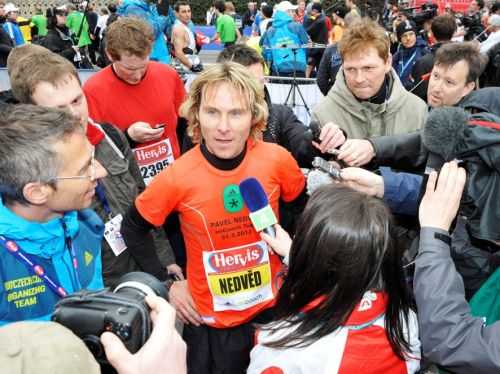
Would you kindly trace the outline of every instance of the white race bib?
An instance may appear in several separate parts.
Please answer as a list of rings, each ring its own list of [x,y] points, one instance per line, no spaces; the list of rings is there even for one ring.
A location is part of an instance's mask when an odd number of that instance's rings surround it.
[[[206,276],[212,297],[215,312],[229,310],[244,310],[256,305],[273,299],[271,268],[267,245],[262,241],[239,247],[217,251],[203,251],[203,262]]]
[[[160,173],[166,167],[174,162],[173,150],[169,139],[167,138],[153,144],[132,149],[140,169],[145,184],[148,185],[156,175]]]

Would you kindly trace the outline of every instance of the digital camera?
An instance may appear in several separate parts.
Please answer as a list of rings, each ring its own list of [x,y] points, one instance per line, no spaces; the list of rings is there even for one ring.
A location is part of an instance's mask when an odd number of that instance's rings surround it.
[[[107,289],[99,291],[82,291],[69,295],[58,302],[51,319],[65,326],[83,340],[98,362],[102,364],[108,364],[100,338],[102,333],[108,331],[117,335],[131,353],[137,352],[151,335],[152,325],[149,313],[149,308],[144,299],[146,295],[156,295],[166,298],[166,290],[164,284],[152,275],[141,272],[132,272],[121,277],[116,288],[112,292]]]

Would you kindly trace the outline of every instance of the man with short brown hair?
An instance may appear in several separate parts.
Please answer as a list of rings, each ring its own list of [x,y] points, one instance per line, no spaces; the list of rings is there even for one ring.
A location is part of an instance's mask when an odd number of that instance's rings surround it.
[[[88,101],[90,114],[96,121],[112,123],[126,133],[129,139],[145,181],[147,185],[156,174],[180,156],[180,148],[176,133],[179,108],[184,99],[185,93],[184,85],[175,71],[167,65],[148,60],[153,41],[153,34],[151,28],[145,21],[131,17],[124,17],[111,24],[107,30],[107,41],[106,52],[112,63],[91,77],[84,85],[84,91]]]
[[[339,71],[334,85],[327,95],[313,110],[313,118],[323,126],[330,122],[337,124],[347,133],[348,137],[362,139],[367,137],[407,133],[417,130],[423,125],[427,112],[426,104],[419,98],[405,90],[391,65],[392,61],[389,49],[389,40],[383,28],[373,21],[367,18],[355,23],[345,31],[342,39],[339,43],[339,49],[343,62],[342,67]],[[352,145],[349,140],[340,150],[344,151]]]

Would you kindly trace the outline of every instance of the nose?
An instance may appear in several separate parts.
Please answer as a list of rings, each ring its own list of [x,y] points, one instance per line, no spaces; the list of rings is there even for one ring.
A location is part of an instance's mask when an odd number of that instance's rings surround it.
[[[99,161],[95,160],[95,180],[98,180],[103,178],[107,176],[108,174],[106,170]]]
[[[228,132],[229,132],[230,128],[229,117],[227,114],[222,114],[219,121],[217,125],[217,131],[220,133],[224,134]]]
[[[355,75],[354,78],[355,82],[359,84],[363,82],[365,79],[364,74],[361,69],[357,70],[356,70],[354,74]]]

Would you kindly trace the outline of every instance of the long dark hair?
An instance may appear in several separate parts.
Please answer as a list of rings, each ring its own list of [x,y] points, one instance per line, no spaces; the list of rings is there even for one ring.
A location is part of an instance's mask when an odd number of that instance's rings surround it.
[[[329,185],[320,188],[312,195],[298,223],[290,254],[290,266],[283,285],[279,292],[275,309],[276,321],[262,328],[272,333],[280,331],[284,327],[293,327],[288,335],[272,340],[264,345],[274,348],[304,347],[331,333],[343,325],[367,290],[380,290],[386,292],[388,297],[388,304],[385,315],[387,337],[395,354],[401,359],[405,359],[405,352],[409,351],[409,342],[404,333],[404,325],[408,326],[411,298],[406,285],[401,260],[401,252],[395,245],[391,236],[392,226],[392,217],[388,209],[381,200],[357,192],[348,188]],[[321,304],[305,313],[301,312],[306,305],[319,297],[324,297]]]

